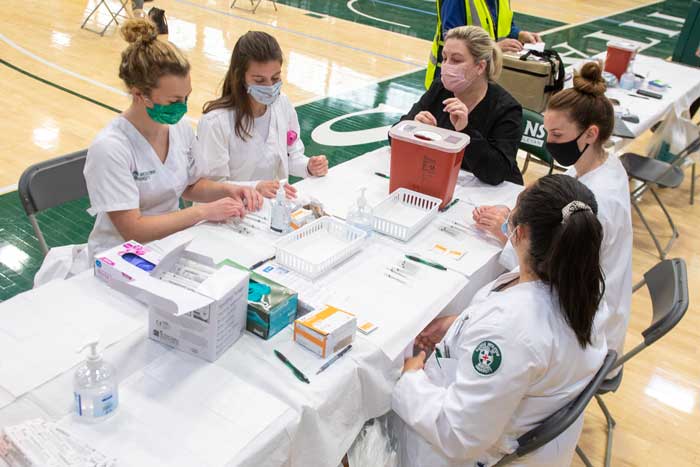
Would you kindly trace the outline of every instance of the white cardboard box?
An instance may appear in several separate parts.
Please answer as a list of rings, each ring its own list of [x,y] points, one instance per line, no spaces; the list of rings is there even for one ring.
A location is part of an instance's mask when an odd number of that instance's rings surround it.
[[[149,306],[149,338],[210,361],[214,361],[237,341],[245,328],[249,273],[226,265],[216,269],[212,259],[186,250],[192,238],[181,234],[144,246],[132,240],[95,256],[94,273],[113,288],[131,296]],[[182,257],[216,270],[195,288],[190,289],[162,280],[162,275],[170,271]]]
[[[354,339],[357,322],[355,315],[331,306],[326,307],[310,313],[294,321],[294,340],[299,344],[311,350],[323,358],[327,357],[351,343]]]

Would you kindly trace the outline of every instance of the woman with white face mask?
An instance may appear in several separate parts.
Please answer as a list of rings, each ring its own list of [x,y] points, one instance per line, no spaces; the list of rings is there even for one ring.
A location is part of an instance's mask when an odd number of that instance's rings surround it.
[[[230,65],[224,81],[221,97],[206,103],[203,110],[204,114],[199,123],[196,142],[194,148],[196,156],[205,160],[207,177],[217,180],[232,181],[256,188],[259,193],[268,198],[274,197],[279,187],[279,180],[287,178],[291,175],[302,177],[326,175],[329,161],[323,155],[312,157],[305,156],[297,114],[287,97],[281,93],[281,69],[283,61],[282,51],[276,39],[270,35],[259,31],[250,31],[239,38],[233,49]],[[285,184],[287,198],[294,198],[297,192],[291,185]]]
[[[549,102],[544,117],[544,125],[547,132],[546,148],[557,163],[568,168],[566,174],[579,180],[594,193],[599,207],[598,214],[604,233],[601,262],[605,275],[606,292],[604,298],[611,315],[604,324],[609,347],[617,351],[618,355],[622,355],[631,306],[632,286],[632,254],[633,238],[628,178],[626,172],[619,159],[605,150],[604,146],[612,134],[614,126],[614,108],[605,95],[606,86],[602,76],[601,66],[594,61],[583,65],[580,72],[575,75],[573,87],[559,92]],[[517,264],[513,249],[506,242],[506,237],[501,230],[502,221],[508,216],[508,208],[503,206],[480,206],[474,212],[474,219],[478,227],[490,232],[506,245],[501,256],[501,264],[510,270]]]
[[[97,217],[88,242],[90,257],[129,239],[144,243],[159,239],[203,221],[222,221],[232,216],[243,217],[247,211],[259,210],[263,198],[252,188],[202,179],[201,164],[192,156],[191,148],[194,138],[192,128],[182,118],[187,110],[187,99],[191,91],[190,64],[180,50],[171,43],[158,40],[156,26],[147,19],[131,19],[121,27],[122,36],[131,44],[122,52],[119,74],[132,97],[131,105],[99,133],[88,149],[84,172],[91,206],[88,211]],[[179,197],[201,203],[189,208],[179,209]]]
[[[607,352],[606,339],[594,323],[608,311],[602,301],[603,277],[600,265],[600,250],[603,232],[596,215],[597,204],[591,191],[574,178],[558,174],[542,177],[521,193],[505,229],[516,251],[519,269],[505,274],[479,291],[468,308],[460,314],[436,318],[418,335],[415,343],[421,350],[419,355],[405,360],[402,374],[392,393],[393,429],[398,446],[399,464],[403,467],[491,466],[518,447],[518,438],[577,397],[599,369]],[[560,467],[570,464],[583,423],[583,415],[561,435],[516,463],[522,467]],[[571,263],[577,268],[572,274]]]
[[[482,28],[474,26],[465,26],[452,29],[447,33],[444,46],[440,80],[435,80],[428,90],[401,120],[415,120],[422,123],[465,133],[470,136],[470,142],[465,150],[462,168],[471,172],[485,183],[496,185],[504,181],[523,184],[522,176],[516,162],[516,155],[521,136],[522,107],[510,94],[495,82],[500,74],[502,66],[502,55],[500,49]]]

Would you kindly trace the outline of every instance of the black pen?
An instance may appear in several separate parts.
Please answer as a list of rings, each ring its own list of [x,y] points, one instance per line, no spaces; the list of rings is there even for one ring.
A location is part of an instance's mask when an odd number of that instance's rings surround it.
[[[272,257],[264,259],[260,261],[259,261],[250,267],[249,270],[253,271],[262,265],[269,261],[274,260],[276,256],[272,256]]]
[[[310,382],[306,376],[287,359],[280,351],[274,350],[275,355],[291,370],[296,378],[303,382],[309,384]]]
[[[386,179],[390,179],[391,178],[387,175],[383,173],[379,172],[374,172],[374,174],[378,176]]]
[[[325,370],[332,364],[340,358],[352,348],[352,344],[349,344],[332,358],[327,362],[320,367],[316,374],[318,375],[319,374]]]

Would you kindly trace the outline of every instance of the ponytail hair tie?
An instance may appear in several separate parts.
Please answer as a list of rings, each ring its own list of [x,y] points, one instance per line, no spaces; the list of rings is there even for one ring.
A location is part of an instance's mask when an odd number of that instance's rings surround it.
[[[562,219],[561,223],[565,225],[571,214],[581,211],[588,211],[592,212],[592,209],[588,205],[583,202],[575,200],[576,201],[572,201],[562,208],[561,213],[562,211]]]

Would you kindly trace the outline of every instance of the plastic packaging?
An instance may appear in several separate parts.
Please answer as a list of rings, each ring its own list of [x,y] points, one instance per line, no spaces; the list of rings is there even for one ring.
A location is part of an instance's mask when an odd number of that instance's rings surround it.
[[[622,75],[620,79],[620,87],[623,89],[630,90],[634,89],[635,85],[635,75],[633,71],[634,67],[634,60],[632,59],[629,64],[627,70]]]
[[[118,384],[114,368],[106,362],[102,358],[97,352],[98,341],[96,340],[87,344],[78,351],[81,352],[90,346],[90,353],[86,360],[77,368],[74,377],[75,414],[82,420],[89,422],[97,422],[112,417],[119,405],[118,390]]]
[[[291,222],[291,208],[289,203],[286,198],[283,182],[281,183],[276,195],[276,199],[272,202],[271,213],[271,222],[270,227],[273,231],[284,234],[291,230],[290,224]]]
[[[355,204],[349,211],[346,220],[349,224],[358,228],[367,233],[367,238],[369,238],[373,230],[373,225],[374,221],[373,210],[368,203],[365,196],[366,188],[361,188],[361,193]]]

